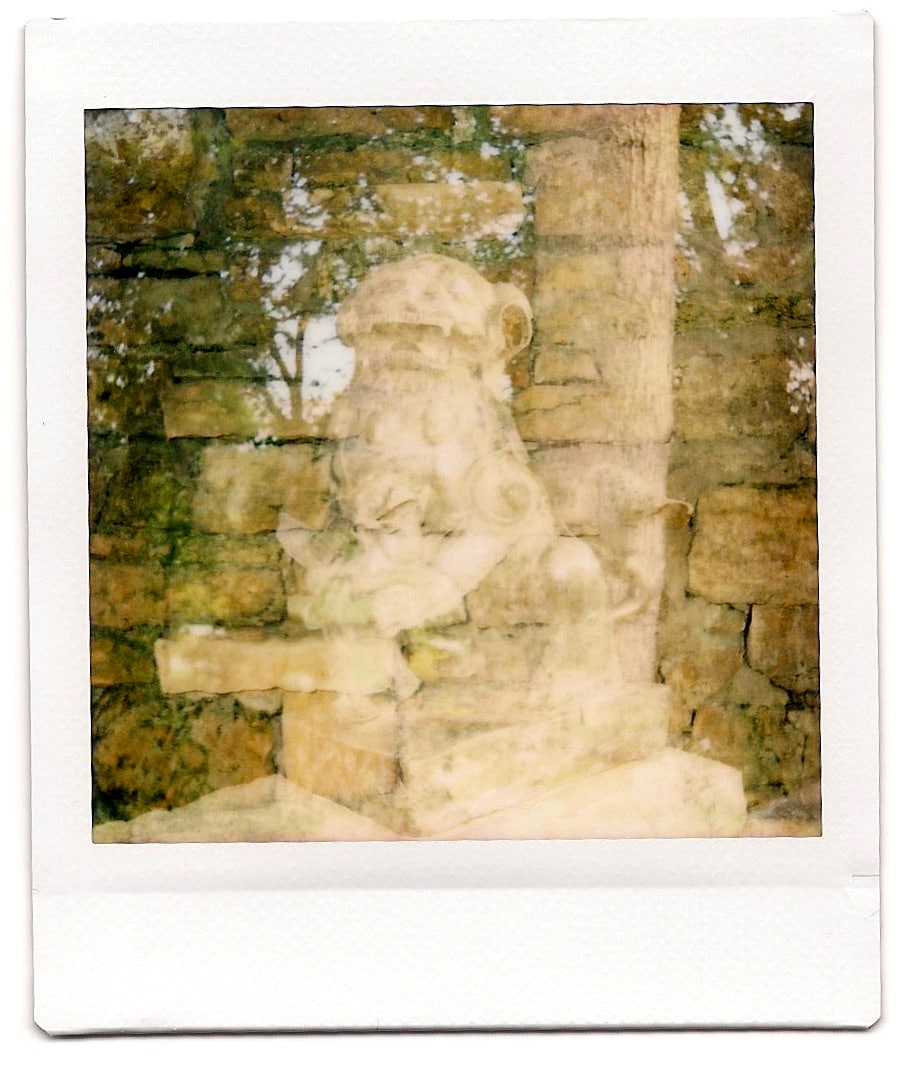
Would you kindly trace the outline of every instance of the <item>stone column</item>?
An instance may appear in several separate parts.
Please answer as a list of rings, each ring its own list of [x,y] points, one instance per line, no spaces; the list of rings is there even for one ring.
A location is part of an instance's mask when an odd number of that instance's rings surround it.
[[[524,440],[541,445],[533,454],[533,465],[554,497],[565,496],[572,485],[573,533],[598,534],[594,547],[617,580],[616,600],[629,602],[627,617],[617,622],[618,649],[627,679],[651,681],[656,671],[655,633],[664,581],[664,515],[669,442],[672,429],[672,353],[675,309],[674,260],[678,179],[678,109],[673,106],[612,106],[597,109],[598,123],[582,108],[575,125],[585,136],[574,135],[574,109],[550,109],[549,138],[527,153],[535,192],[538,242],[534,304],[538,329],[533,384],[515,399],[516,420]]]

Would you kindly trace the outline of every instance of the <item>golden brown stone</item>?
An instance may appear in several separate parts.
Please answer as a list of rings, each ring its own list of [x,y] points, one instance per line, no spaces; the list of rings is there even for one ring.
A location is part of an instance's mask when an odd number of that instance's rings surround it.
[[[166,619],[166,604],[164,594],[164,577],[160,567],[96,560],[90,562],[91,620],[93,625],[113,629],[127,629],[135,626],[162,624]]]
[[[540,105],[497,105],[490,108],[491,120],[495,129],[506,134],[578,134],[622,144],[661,144],[677,135],[678,109],[677,105],[563,104]]]
[[[231,108],[227,110],[228,128],[235,137],[253,141],[292,141],[311,137],[344,134],[361,134],[365,136],[381,136],[391,132],[421,129],[447,130],[453,121],[451,108],[435,106],[411,107],[388,106],[384,107],[300,107],[274,108]]]
[[[211,445],[203,451],[201,472],[193,507],[194,523],[200,530],[231,533],[252,533],[275,530],[279,511],[284,507],[300,522],[317,529],[325,525],[329,514],[329,478],[330,456],[309,445],[267,446],[251,449],[242,445]]]
[[[95,636],[91,640],[90,650],[91,682],[93,686],[110,686],[122,684],[149,683],[155,681],[156,676],[154,659],[150,648],[138,646],[115,638]]]
[[[305,694],[290,694],[286,697],[282,717],[282,764],[284,776],[301,787],[344,804],[354,805],[366,797],[390,794],[396,787],[398,777],[396,704],[393,699],[318,692]]]
[[[196,437],[232,437],[262,441],[325,438],[329,433],[329,410],[327,406],[301,396],[300,383],[276,382],[261,386],[235,381],[201,381],[175,384],[162,397],[165,431],[169,438]]]
[[[734,487],[707,494],[700,499],[696,514],[696,531],[689,559],[689,584],[692,592],[716,603],[743,603],[787,605],[813,603],[818,598],[816,504],[814,491],[805,489],[785,490]]]
[[[470,181],[453,183],[391,184],[377,186],[375,196],[385,216],[382,231],[418,234],[426,233],[453,236],[465,234],[476,237],[493,236],[508,237],[520,227],[525,216],[521,185],[511,182]]]
[[[747,646],[748,658],[751,666],[769,676],[774,683],[793,691],[819,690],[819,609],[815,604],[784,607],[756,605],[752,611]]]
[[[202,567],[185,566],[172,568],[169,574],[167,590],[167,612],[170,623],[214,623],[231,626],[280,621],[284,614],[284,592],[279,569],[224,567],[216,570]]]
[[[311,692],[317,690],[333,690],[343,693],[380,693],[393,689],[400,693],[412,693],[418,684],[394,642],[363,633],[329,637],[271,638],[254,633],[253,637],[243,634],[194,636],[188,635],[156,642],[155,654],[163,691],[170,693],[190,692],[221,693],[282,689],[292,692]]]
[[[574,137],[542,144],[527,153],[530,179],[535,188],[535,216],[537,233],[544,237],[597,237],[620,243],[634,244],[672,241],[677,221],[677,140],[668,136],[653,146],[617,145]]]
[[[664,442],[669,440],[672,427],[671,396],[656,389],[652,392],[646,385],[639,394],[617,393],[592,385],[535,385],[523,391],[514,401],[514,411],[517,427],[524,440],[554,443],[591,442],[627,442],[631,443]]]

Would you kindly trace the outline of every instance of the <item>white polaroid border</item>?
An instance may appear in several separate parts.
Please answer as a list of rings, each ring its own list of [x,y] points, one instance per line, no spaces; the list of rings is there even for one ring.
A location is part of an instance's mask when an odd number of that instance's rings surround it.
[[[35,1020],[50,1033],[130,1031],[709,1026],[870,1026],[879,1016],[878,845],[878,745],[873,290],[872,21],[859,15],[802,19],[563,22],[117,26],[53,21],[28,26],[26,58],[28,381]],[[90,812],[83,113],[85,108],[547,102],[686,102],[811,101],[815,119],[823,810],[823,835],[817,839],[127,845],[92,845]]]

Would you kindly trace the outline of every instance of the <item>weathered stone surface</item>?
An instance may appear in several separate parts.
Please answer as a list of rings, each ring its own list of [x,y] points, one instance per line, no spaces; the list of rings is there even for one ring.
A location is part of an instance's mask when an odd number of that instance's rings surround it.
[[[543,344],[572,344],[595,351],[611,341],[657,337],[670,344],[675,310],[673,282],[674,264],[671,246],[667,244],[615,248],[596,253],[539,253],[536,259],[536,301],[535,310],[539,341]]]
[[[400,708],[399,758],[404,786],[396,802],[405,812],[412,831],[434,834],[490,811],[522,801],[574,769],[593,768],[649,755],[664,746],[667,728],[667,691],[661,686],[640,686],[616,691],[612,700],[581,712],[579,707],[535,715],[513,688],[469,687],[435,687],[423,690]]]
[[[490,107],[491,122],[495,130],[504,134],[577,134],[621,144],[659,145],[677,137],[678,107],[673,105],[564,104],[550,105],[499,105]]]
[[[797,403],[788,388],[791,370],[788,360],[778,355],[756,356],[742,363],[727,358],[691,353],[677,357],[678,384],[675,393],[675,433],[683,440],[723,439],[742,436],[773,437],[782,447],[792,443],[806,428],[807,408]]]
[[[755,120],[761,128],[758,132],[764,143],[813,145],[813,104],[806,102],[791,102],[786,103],[743,103],[732,105],[704,104],[682,104],[680,111],[680,132],[681,142],[703,147],[714,138],[706,122],[706,116],[722,116],[725,106],[734,107],[744,128],[750,129]]]
[[[787,486],[815,478],[815,454],[798,442],[793,446],[782,445],[775,438],[739,436],[732,439],[717,438],[708,440],[684,441],[674,438],[668,472],[668,495],[694,502],[704,493],[717,487],[743,484]]]
[[[162,400],[165,432],[169,438],[197,437],[204,438],[232,437],[261,442],[277,440],[321,439],[329,435],[329,405],[302,396],[300,383],[275,381],[265,386],[234,381],[189,381],[176,384],[164,393]]]
[[[155,652],[162,688],[167,693],[195,692],[220,693],[282,689],[292,692],[331,690],[343,693],[381,693],[391,689],[401,694],[413,692],[418,682],[407,666],[396,644],[365,633],[326,637],[268,637],[257,631],[248,635],[242,631],[232,635],[182,636],[172,640],[163,639],[156,642]]]
[[[666,499],[665,482],[669,451],[669,445],[660,443],[639,445],[609,445],[587,444],[537,448],[530,453],[529,460],[531,468],[544,486],[559,527],[566,532],[577,535],[594,535],[611,532],[619,525],[626,530],[637,521],[652,515],[662,508]]]
[[[481,629],[476,626],[457,625],[441,630],[413,630],[408,633],[404,654],[410,668],[422,682],[458,681],[500,684],[527,684],[544,651],[548,635],[538,626],[525,626]]]
[[[276,719],[273,715],[249,711],[230,698],[212,700],[162,699],[155,689],[132,686],[100,690],[93,704],[92,721],[94,805],[97,821],[129,818],[152,807],[175,807],[191,802],[207,791],[274,773],[275,765],[272,753],[275,742]]]
[[[233,568],[278,569],[282,561],[281,550],[274,537],[267,534],[252,536],[201,535],[188,534],[175,545],[170,562],[180,567],[198,567],[206,569]]]
[[[274,714],[248,709],[240,699],[227,706],[227,702],[205,701],[191,724],[191,737],[206,753],[206,784],[210,790],[217,790],[253,780],[271,773],[275,766],[274,752],[277,741],[277,719]]]
[[[169,443],[141,437],[129,442],[120,456],[117,450],[97,450],[101,468],[89,491],[97,494],[98,508],[94,518],[99,529],[122,532],[127,528],[144,531],[144,536],[160,541],[168,530],[189,523],[197,465],[197,447],[195,442],[179,442]]]
[[[752,611],[747,645],[748,659],[751,666],[767,675],[775,684],[796,692],[819,690],[819,611],[816,605],[781,607],[758,605]]]
[[[746,617],[744,613],[729,607],[709,603],[698,598],[688,597],[684,600],[671,603],[659,635],[660,676],[672,689],[674,696],[674,713],[671,728],[674,735],[689,733],[693,711],[710,696],[724,689],[743,664]]]
[[[90,433],[112,434],[119,438],[144,434],[161,436],[163,427],[159,396],[167,377],[167,364],[161,353],[132,349],[121,352],[93,347],[88,350],[87,372],[87,397]]]
[[[425,129],[445,130],[452,126],[452,108],[435,106],[410,107],[388,106],[384,107],[303,107],[275,108],[231,108],[226,111],[228,129],[234,137],[252,141],[293,141],[322,136],[345,134],[361,134],[365,136],[381,136],[398,131]]]
[[[310,445],[262,446],[252,449],[243,445],[210,445],[203,453],[199,486],[193,505],[194,523],[201,530],[230,533],[255,533],[275,530],[279,512],[283,507],[300,522],[314,529],[323,528],[329,516],[330,456]]]
[[[615,145],[574,137],[546,143],[528,151],[528,173],[536,195],[536,228],[539,236],[594,237],[628,243],[671,241],[676,227],[677,211],[677,144],[675,138],[668,137],[646,148],[639,145]]]
[[[111,686],[125,684],[140,684],[154,682],[156,677],[155,664],[150,644],[143,645],[108,636],[93,636],[90,645],[90,658],[91,682],[93,686]]]
[[[380,184],[408,182],[462,182],[468,179],[501,181],[510,179],[510,165],[508,157],[500,153],[483,155],[469,149],[422,149],[394,148],[368,144],[341,151],[327,151],[318,145],[301,148],[294,153],[294,171],[309,182],[321,187],[340,186],[359,186],[363,188]],[[269,187],[259,181],[261,187]]]
[[[90,561],[90,617],[93,625],[111,629],[127,629],[135,626],[162,624],[166,616],[166,605],[164,593],[164,575],[160,567],[95,560]]]
[[[396,787],[398,779],[396,702],[389,698],[319,693],[289,694],[286,698],[282,718],[282,766],[284,775],[296,784],[312,792],[353,807],[365,798],[391,794]]]
[[[521,185],[512,182],[471,181],[454,183],[390,184],[377,186],[375,196],[387,220],[382,225],[384,232],[429,233],[451,236],[469,234],[476,237],[493,236],[507,236],[519,229],[526,217]]]
[[[726,333],[756,327],[769,327],[778,329],[810,332],[814,329],[815,304],[811,278],[806,285],[783,288],[769,287],[763,284],[748,288],[733,284],[713,285],[691,289],[682,294],[678,302],[676,321],[677,336],[688,332],[716,330]]]
[[[86,249],[86,265],[87,275],[102,274],[111,271],[115,271],[120,267],[122,259],[121,253],[115,248],[107,245],[89,243]]]
[[[168,575],[167,596],[167,617],[172,624],[189,623],[211,623],[229,626],[264,624],[280,621],[285,614],[284,591],[279,569],[224,567],[214,569],[196,566],[173,567]]]
[[[588,545],[572,537],[556,537],[549,546],[537,546],[532,552],[518,551],[507,555],[491,569],[465,598],[470,620],[478,627],[507,627],[529,623],[548,624],[567,621],[574,617],[581,621],[587,614],[603,608],[605,591],[598,561]]]
[[[212,349],[269,343],[272,336],[272,324],[259,303],[237,301],[226,281],[216,276],[196,276],[187,278],[90,278],[88,285],[87,315],[89,341],[101,346],[168,346],[182,343],[195,348]]]
[[[326,798],[308,793],[280,775],[271,775],[246,784],[221,789],[175,811],[150,811],[130,821],[111,821],[94,826],[93,838],[94,843],[191,842],[361,841],[395,840],[398,836],[385,827]]]
[[[688,747],[699,753],[743,769],[745,787],[752,803],[798,791],[819,780],[819,721],[817,712],[787,707],[787,696],[766,682],[751,682],[744,693],[733,692],[743,674],[753,674],[744,667],[732,684],[732,690],[698,708],[695,713]]]
[[[212,119],[210,113],[180,109],[151,109],[143,110],[87,110],[85,126],[86,170],[86,223],[88,236],[130,241],[193,230],[201,216],[207,190],[215,175],[214,157],[206,141],[211,137]]]
[[[783,490],[734,487],[709,493],[700,499],[696,514],[696,530],[689,562],[689,584],[692,592],[716,603],[744,603],[785,605],[812,603],[818,599],[816,505],[814,491],[805,489]]]
[[[517,427],[524,440],[546,443],[600,442],[627,442],[632,443],[663,442],[669,440],[673,423],[671,395],[656,390],[648,393],[645,388],[638,395],[621,394],[592,385],[534,385],[516,396],[513,407]]]
[[[545,794],[479,818],[439,836],[452,839],[577,838],[661,838],[736,837],[744,834],[747,824],[741,774],[737,770],[691,754],[666,749],[660,753],[591,774],[578,775]]]

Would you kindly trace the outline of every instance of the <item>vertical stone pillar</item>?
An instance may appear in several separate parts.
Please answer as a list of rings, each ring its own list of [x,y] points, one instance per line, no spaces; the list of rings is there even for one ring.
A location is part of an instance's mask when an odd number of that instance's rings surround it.
[[[534,301],[537,329],[533,385],[516,399],[517,424],[525,440],[553,453],[543,464],[555,482],[586,478],[593,469],[597,480],[594,525],[607,574],[618,573],[616,600],[630,605],[617,626],[618,651],[628,680],[653,680],[656,670],[656,628],[664,580],[664,516],[669,442],[672,429],[672,355],[675,311],[674,256],[677,207],[679,114],[676,106],[613,106],[602,108],[599,124],[587,123],[583,135],[546,140],[528,153],[530,174],[535,190],[538,244]]]

